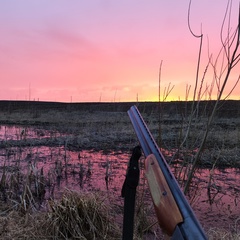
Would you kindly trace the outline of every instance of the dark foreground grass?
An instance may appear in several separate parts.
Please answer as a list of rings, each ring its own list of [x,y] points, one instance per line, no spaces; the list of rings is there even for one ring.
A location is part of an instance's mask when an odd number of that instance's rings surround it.
[[[16,207],[10,209],[10,206],[3,203],[1,203],[0,219],[0,239],[12,240],[19,239],[31,240],[34,239],[38,240],[43,239],[49,240],[64,239],[77,239],[88,240],[97,239],[95,240],[107,239],[111,240],[116,239],[121,239],[121,227],[113,216],[116,216],[116,211],[105,204],[103,196],[98,193],[81,194],[67,190],[63,195],[61,199],[52,201],[49,202],[49,207],[47,211],[25,212],[18,211]],[[236,240],[240,239],[240,230],[236,228],[232,231],[229,231],[217,228],[212,228],[207,231],[208,238],[211,240]],[[163,234],[155,235],[142,234],[138,232],[135,232],[134,237],[135,240],[146,239],[166,239]],[[137,215],[140,217],[146,222],[146,216]]]
[[[105,203],[103,198],[98,194],[90,193],[82,194],[69,190],[65,192],[60,200],[53,200],[48,202],[49,207],[47,211],[37,211],[35,212],[31,211],[23,213],[15,205],[15,209],[9,210],[5,204],[5,209],[2,209],[0,218],[0,238],[3,239],[50,239],[116,239],[120,239],[120,229],[112,215],[113,211]],[[4,204],[2,204],[2,208],[3,208]]]
[[[35,203],[29,181],[24,181],[23,197],[19,203],[17,200],[18,192],[7,191],[15,186],[16,175],[8,179],[1,170],[1,183],[3,200],[0,211],[0,239],[108,239],[121,239],[121,218],[122,212],[117,211],[104,201],[104,197],[94,194],[82,194],[68,191],[58,200],[49,201],[47,211],[38,211],[33,207]],[[93,110],[87,108],[81,109],[73,108],[59,109],[43,108],[13,109],[9,108],[0,115],[0,124],[18,124],[25,128],[32,126],[38,126],[63,133],[62,136],[43,139],[24,139],[16,141],[1,141],[0,147],[10,151],[12,147],[23,147],[43,145],[60,146],[66,146],[73,150],[85,149],[106,150],[128,150],[137,144],[136,137],[126,112],[111,105],[113,109],[101,111],[97,108]],[[240,166],[239,146],[240,142],[240,120],[233,115],[229,116],[224,115],[224,117],[217,117],[213,125],[199,167],[211,166],[220,167],[236,167]],[[167,111],[161,118],[162,133],[161,131],[162,149],[171,153],[165,157],[171,162],[177,161],[189,163],[201,138],[206,117],[203,115],[201,119],[195,122],[186,146],[186,151],[178,151],[178,147],[182,137],[186,131],[186,127],[183,116],[172,107],[172,111]],[[239,226],[239,219],[230,231],[216,228],[209,229],[207,233],[210,239],[240,239]],[[141,112],[155,138],[159,138],[158,114],[155,107],[150,110],[142,105]],[[140,214],[137,218],[146,224],[146,214]],[[135,239],[143,239],[147,235],[135,234]],[[9,201],[4,201],[6,192],[10,193]],[[33,183],[41,183],[40,179],[35,178]],[[160,233],[156,239],[163,239]],[[26,208],[26,201],[31,208]],[[142,227],[147,230],[149,225]],[[118,221],[114,221],[116,217],[118,215]]]

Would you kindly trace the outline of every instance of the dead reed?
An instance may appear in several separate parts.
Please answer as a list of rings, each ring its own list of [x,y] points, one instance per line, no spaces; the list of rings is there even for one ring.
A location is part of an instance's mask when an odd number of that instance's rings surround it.
[[[3,149],[7,149],[4,153],[6,165],[2,163],[0,175],[0,199],[8,206],[1,212],[1,216],[5,216],[10,213],[9,217],[13,216],[12,209],[22,209],[19,213],[25,222],[26,214],[30,220],[32,216],[32,211],[36,213],[40,196],[44,196],[44,190],[48,190],[45,197],[55,198],[54,194],[57,178],[61,182],[66,174],[73,175],[83,188],[85,176],[95,174],[89,159],[84,160],[80,155],[81,149],[99,149],[103,150],[126,149],[137,144],[135,135],[126,113],[105,113],[93,112],[85,114],[81,112],[74,112],[69,122],[66,112],[59,115],[58,122],[52,122],[51,128],[58,133],[42,139],[29,139],[28,135],[21,139],[20,134],[17,141],[9,140],[1,142]],[[188,123],[176,114],[170,115],[163,113],[162,118],[161,135],[163,152],[167,160],[173,163],[182,164],[183,168],[176,173],[179,178],[186,179],[189,169],[185,169],[190,164],[197,149],[199,140],[204,133],[203,127],[206,116],[202,115],[200,121],[195,121],[191,128],[186,144],[179,149],[179,145],[187,131]],[[209,135],[207,142],[208,147],[204,150],[199,166],[206,166],[211,167],[216,161],[216,166],[240,166],[239,151],[239,118],[228,119],[216,118]],[[52,210],[44,217],[44,221],[51,222],[56,225],[43,225],[48,234],[42,239],[64,239],[64,236],[74,236],[81,230],[78,225],[76,230],[69,228],[68,223],[72,227],[76,225],[70,221],[77,221],[73,217],[76,210],[78,215],[85,214],[76,208],[67,206],[71,200],[67,200],[68,195],[64,195],[64,200],[52,201],[53,206],[64,214],[64,218],[58,213]],[[149,230],[154,221],[149,222],[146,217],[150,215],[149,209],[140,207],[137,217],[139,221],[136,227],[139,231],[135,236],[138,240]],[[143,116],[156,140],[158,133],[158,113],[153,111],[149,114],[143,112]],[[52,167],[44,169],[44,176],[41,170],[43,165],[40,146],[49,146],[49,163],[46,157],[45,161]],[[111,173],[112,169],[108,163],[108,159],[104,174],[107,186],[112,177]],[[100,223],[88,223],[89,232],[93,231],[93,237],[98,238],[95,225]],[[42,121],[42,129],[48,126],[49,119],[40,119],[36,118],[32,121]],[[75,162],[71,162],[69,151],[79,152],[79,156],[75,156]],[[92,208],[96,208],[95,214],[99,214],[98,207],[92,204]],[[107,236],[113,235],[109,230]],[[48,117],[55,115],[53,111]],[[19,232],[19,236],[23,236],[23,232]],[[25,159],[24,151],[28,153]],[[65,216],[68,212],[73,215]],[[81,238],[86,240],[86,235]],[[24,132],[30,134],[30,130]],[[192,189],[198,189],[195,185]],[[16,156],[12,155],[15,150]],[[210,184],[213,179],[209,179]],[[98,204],[102,205],[102,200]],[[70,212],[65,209],[70,209]]]
[[[100,195],[92,193],[80,194],[74,191],[66,190],[62,197],[60,201],[49,201],[50,210],[49,217],[48,221],[51,227],[50,227],[53,232],[53,234],[56,238],[73,239],[116,239],[119,235],[119,228],[114,222],[110,214],[109,207],[107,207]]]
[[[233,231],[228,231],[223,229],[215,228],[211,228],[210,230],[209,228],[207,235],[208,233],[209,240],[239,240],[240,238],[240,233],[238,229],[236,229]]]

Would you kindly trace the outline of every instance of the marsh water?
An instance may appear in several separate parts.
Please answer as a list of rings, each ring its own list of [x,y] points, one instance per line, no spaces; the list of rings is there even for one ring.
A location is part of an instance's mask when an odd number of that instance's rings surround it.
[[[112,194],[116,200],[116,204],[123,205],[122,197],[120,197],[122,185],[124,181],[128,162],[132,152],[114,151],[99,151],[82,149],[77,151],[69,149],[67,143],[53,146],[30,144],[20,144],[30,139],[57,138],[63,135],[55,130],[34,127],[26,128],[15,126],[2,125],[0,128],[0,140],[1,144],[6,143],[0,150],[0,176],[2,176],[4,168],[9,178],[18,172],[26,173],[30,171],[36,175],[43,173],[45,184],[45,200],[52,198],[58,198],[66,188],[78,191],[100,191]],[[225,169],[198,169],[193,181],[192,187],[187,197],[196,214],[204,228],[215,227],[221,227],[227,229],[233,226],[239,229],[240,223],[240,169],[231,168]],[[144,173],[143,164],[144,158],[140,158],[141,176],[139,188],[146,184]],[[170,166],[174,175],[177,175],[180,167],[176,164]],[[151,205],[151,196],[146,192],[146,204]],[[20,141],[18,145],[14,144],[10,145],[15,141]]]

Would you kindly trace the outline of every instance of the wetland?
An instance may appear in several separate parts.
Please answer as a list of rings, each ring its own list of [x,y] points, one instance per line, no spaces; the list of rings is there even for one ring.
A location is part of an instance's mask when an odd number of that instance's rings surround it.
[[[158,103],[62,103],[28,102],[0,101],[0,180],[1,222],[6,222],[11,215],[13,210],[19,210],[23,213],[32,215],[37,212],[46,212],[49,208],[49,201],[58,200],[69,190],[83,194],[91,192],[100,194],[112,208],[114,220],[121,230],[123,209],[123,200],[120,195],[132,149],[139,144],[126,111],[133,105],[137,105],[153,136],[160,146],[162,152],[180,186],[184,186],[186,174],[204,131],[204,126],[212,103],[202,103],[199,109],[199,116],[194,122],[186,145],[180,149],[180,143],[186,131],[189,114],[190,104],[176,102],[163,104],[160,108]],[[203,228],[210,234],[217,229],[221,229],[238,234],[240,229],[240,118],[238,101],[227,101],[218,112],[213,124],[198,167],[191,184],[187,197]],[[149,224],[154,226],[148,233],[148,239],[161,239],[162,234],[157,224],[153,224],[156,220],[143,169],[144,155],[140,160],[140,183],[139,183],[136,203],[137,207],[145,209],[145,217],[149,218]],[[0,229],[1,236],[6,237],[10,228]]]

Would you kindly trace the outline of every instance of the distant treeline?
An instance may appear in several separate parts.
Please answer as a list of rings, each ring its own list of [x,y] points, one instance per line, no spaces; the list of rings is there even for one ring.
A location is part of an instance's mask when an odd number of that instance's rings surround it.
[[[155,113],[161,111],[162,114],[174,115],[185,116],[191,113],[192,106],[193,102],[191,101],[186,102],[182,101],[162,102],[112,102],[98,102],[76,103],[51,102],[39,101],[14,101],[2,100],[0,103],[0,111],[8,111],[8,112],[25,110],[23,111],[37,111],[35,110],[44,111],[48,110],[69,111],[86,111],[91,112],[95,111],[120,112],[127,112],[129,108],[133,105],[137,105],[141,113],[149,113],[147,114]],[[240,117],[240,101],[236,100],[226,100],[220,102],[217,114],[218,117]],[[210,114],[215,103],[215,101],[201,101],[193,103],[197,106],[197,114],[207,116]]]

